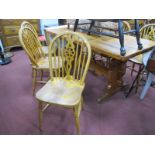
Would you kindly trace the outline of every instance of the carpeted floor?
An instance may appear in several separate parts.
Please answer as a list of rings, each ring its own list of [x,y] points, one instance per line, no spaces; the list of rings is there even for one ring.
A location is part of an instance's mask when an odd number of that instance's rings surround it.
[[[38,126],[37,101],[32,95],[32,84],[31,67],[27,57],[23,50],[19,50],[15,52],[12,58],[12,62],[8,65],[4,66],[0,66],[0,134],[5,134],[9,135],[11,134],[26,135],[41,134],[45,135],[50,134],[76,134],[74,123],[74,119],[72,111],[64,108],[51,106],[44,112],[43,129],[42,133],[39,131]],[[96,100],[102,92],[105,85],[106,81],[103,77],[98,77],[89,72],[86,81],[86,86],[84,92],[85,105],[84,109],[81,113],[80,119],[81,129],[81,134],[87,134],[91,135],[96,134],[111,134],[123,135],[132,134],[155,134],[155,92],[154,88],[150,88],[149,92],[143,101],[139,101],[139,95],[141,88],[137,94],[132,93],[126,100],[122,91],[112,97],[103,104],[98,104]],[[129,84],[131,82],[131,78],[128,70],[124,78]]]

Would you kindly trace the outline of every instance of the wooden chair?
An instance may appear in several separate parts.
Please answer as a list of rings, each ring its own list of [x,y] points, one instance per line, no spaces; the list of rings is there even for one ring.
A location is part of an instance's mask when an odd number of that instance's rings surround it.
[[[128,31],[131,30],[131,26],[130,25],[127,21],[123,21],[123,25],[124,31]]]
[[[19,39],[29,58],[32,66],[33,84],[33,96],[35,91],[36,85],[36,83],[45,83],[45,81],[43,81],[43,71],[46,70],[48,71],[49,69],[49,64],[48,57],[45,57],[45,55],[43,51],[42,47],[38,39],[38,38],[32,29],[31,29],[27,27],[21,27],[19,31]],[[40,80],[37,80],[37,73],[40,72]]]
[[[149,19],[141,19],[137,20],[139,21],[139,26],[142,27],[149,23]],[[135,27],[134,19],[130,19],[132,20],[128,20],[128,22],[133,30],[134,26]]]
[[[140,29],[140,37],[146,39],[151,40],[155,40],[155,23],[153,24],[148,24],[144,26]],[[141,68],[142,64],[143,55],[142,54],[135,57],[130,59],[131,63],[132,61],[131,77],[133,74],[133,72],[138,72],[138,71],[134,69],[137,64],[139,66],[139,70]]]
[[[145,58],[146,60],[144,61],[144,58],[143,61],[144,65],[148,73],[148,76],[144,87],[141,93],[140,98],[141,100],[144,99],[145,95],[146,95],[148,90],[152,83],[155,75],[155,48],[154,48],[151,53],[152,54],[147,54]]]
[[[26,21],[24,21],[21,25],[21,27],[27,27],[33,31],[33,32],[38,38],[42,45],[42,43],[45,45],[45,40],[46,42],[45,37],[46,36],[38,36],[38,34],[36,30],[33,25]],[[45,56],[48,56],[48,46],[43,46],[42,47],[43,51],[45,54]],[[44,39],[43,40],[43,38],[44,38]]]
[[[54,105],[72,109],[74,112],[75,122],[77,130],[77,133],[80,133],[80,124],[79,120],[81,108],[83,101],[82,93],[84,89],[85,85],[85,80],[88,69],[90,63],[91,55],[91,48],[88,42],[83,36],[78,33],[74,32],[66,32],[58,35],[54,38],[50,44],[49,48],[50,76],[50,80],[36,93],[36,97],[38,101],[39,115],[39,127],[41,130],[42,126],[42,118],[43,112],[49,104],[50,105]],[[62,68],[60,68],[60,62],[56,63],[55,58],[56,60],[56,56],[58,56],[58,60],[62,59]],[[52,66],[56,66],[58,65],[59,70],[54,70]],[[44,103],[48,103],[47,104],[44,108],[43,105]],[[53,55],[52,53],[53,50]]]
[[[138,90],[138,88],[141,77],[141,75],[144,71],[144,65],[143,58],[145,61],[145,58],[146,54],[142,54],[140,55],[139,55],[130,59],[131,64],[132,62],[131,77],[133,74],[133,72],[136,72],[137,74],[136,78],[135,78],[129,91],[126,96],[127,97],[129,95],[133,88],[135,84],[136,81],[136,93]],[[155,40],[155,24],[151,23],[153,24],[148,24],[144,26],[140,29],[140,37],[146,39],[151,40]],[[138,70],[135,69],[135,66],[139,67],[138,68]],[[150,50],[149,55],[151,52]]]
[[[155,73],[153,73],[149,72],[147,80],[143,89],[141,93],[140,98],[141,100],[144,99],[145,96],[148,90],[151,85],[151,84],[153,81],[153,79],[155,75]]]

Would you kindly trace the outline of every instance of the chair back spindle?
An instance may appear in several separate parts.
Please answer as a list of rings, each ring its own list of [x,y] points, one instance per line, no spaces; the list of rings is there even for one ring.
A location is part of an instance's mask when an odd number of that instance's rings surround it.
[[[41,59],[41,58],[45,58],[45,56],[40,43],[36,35],[30,28],[26,27],[21,27],[20,31],[19,32],[19,38],[21,43],[29,57],[32,64],[32,65],[37,66],[38,61],[42,60]]]
[[[155,25],[153,22],[152,24],[148,24],[142,27],[140,31],[140,37],[146,39],[155,41]]]
[[[90,46],[88,42],[83,36],[78,33],[72,32],[66,32],[61,34],[60,34],[53,39],[49,47],[49,55],[50,69],[50,73],[51,79],[56,78],[65,78],[68,80],[76,80],[83,84],[85,78],[87,73],[90,60],[91,56],[91,50]],[[58,70],[54,69],[56,65],[57,67],[58,65]],[[60,65],[61,67],[61,68],[59,67]]]

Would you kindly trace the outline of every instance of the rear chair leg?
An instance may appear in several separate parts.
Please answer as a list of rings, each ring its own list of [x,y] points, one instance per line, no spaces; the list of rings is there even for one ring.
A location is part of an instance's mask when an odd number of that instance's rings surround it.
[[[37,72],[37,70],[35,68],[33,71],[33,96],[34,96],[36,85]]]
[[[134,70],[135,66],[135,63],[133,63],[132,65],[131,74],[131,78],[133,75]]]
[[[140,97],[141,100],[144,99],[145,96],[149,88],[150,87],[153,80],[154,75],[151,73],[149,73],[148,78],[143,89],[141,94]]]
[[[84,100],[82,95],[81,98],[81,107],[83,111],[84,105]]]
[[[42,82],[43,78],[43,70],[40,70],[40,79]]]
[[[77,133],[78,134],[80,134],[80,122],[79,118],[81,110],[81,103],[80,103],[74,107],[74,116],[75,122]]]
[[[42,126],[43,114],[42,107],[43,109],[42,102],[39,101],[38,104],[38,115],[39,125],[39,129],[42,130]]]

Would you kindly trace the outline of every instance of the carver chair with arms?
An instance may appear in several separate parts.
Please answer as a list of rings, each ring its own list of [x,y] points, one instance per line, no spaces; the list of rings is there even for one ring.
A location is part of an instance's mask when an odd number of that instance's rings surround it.
[[[39,124],[40,130],[42,127],[42,119],[43,111],[47,108],[42,106],[46,103],[46,106],[52,105],[61,106],[63,107],[72,109],[74,113],[75,122],[77,131],[77,133],[80,133],[80,124],[79,120],[81,108],[82,108],[83,100],[82,93],[84,89],[85,85],[85,80],[87,72],[89,67],[91,56],[91,50],[90,46],[88,42],[81,34],[74,32],[65,32],[58,35],[54,38],[50,44],[49,49],[49,58],[50,76],[50,80],[36,93],[36,97],[38,101],[39,115]],[[54,71],[53,66],[57,66],[57,64],[59,69],[55,70]],[[56,57],[58,57],[58,64],[56,61]],[[60,59],[62,59],[62,63],[59,62]],[[59,66],[62,64],[62,65],[61,69]]]

